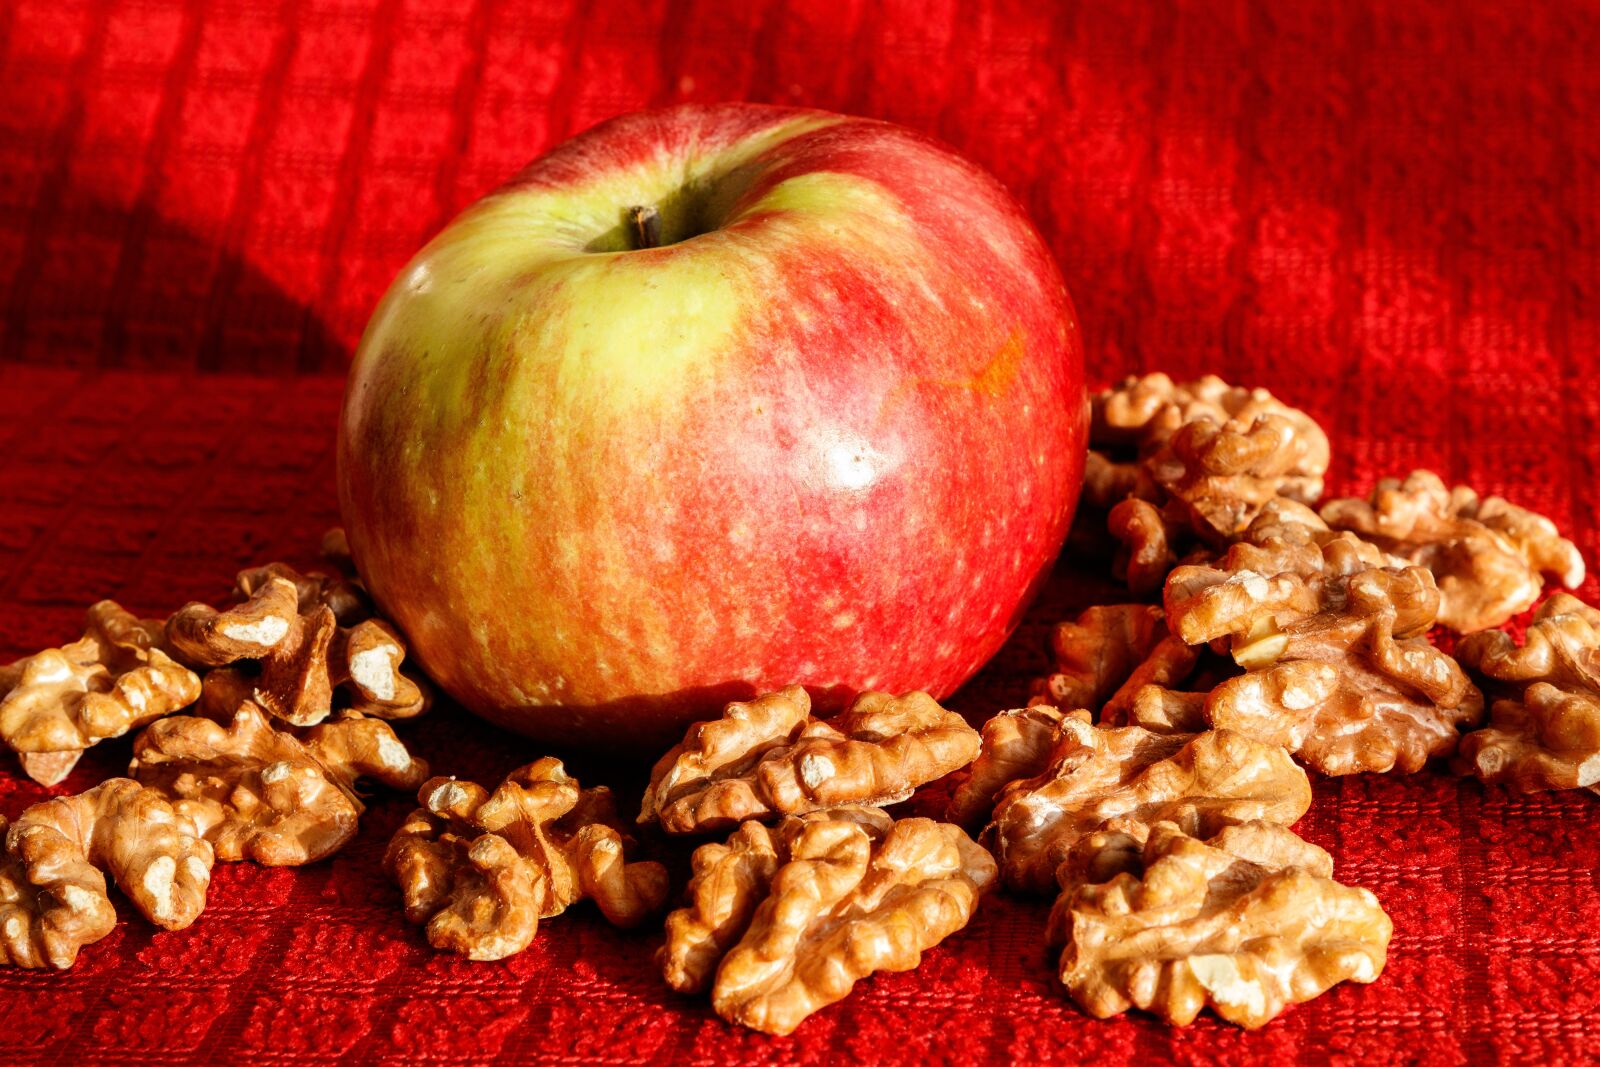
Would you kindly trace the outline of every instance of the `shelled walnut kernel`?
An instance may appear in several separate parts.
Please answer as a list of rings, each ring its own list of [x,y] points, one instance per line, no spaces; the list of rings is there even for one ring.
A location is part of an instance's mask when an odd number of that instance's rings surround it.
[[[1223,1019],[1251,1030],[1266,1024],[1289,1005],[1314,998],[1339,982],[1373,982],[1383,970],[1393,925],[1371,892],[1332,881],[1330,857],[1279,826],[1258,823],[1228,827],[1204,841],[1167,822],[1154,825],[1141,849],[1124,854],[1125,868],[1101,882],[1079,880],[1066,870],[1051,928],[1065,942],[1059,973],[1071,996],[1091,1015],[1104,1019],[1133,1007],[1151,1011],[1179,1026],[1188,1025],[1208,1004]]]
[[[751,820],[740,825],[726,844],[712,843],[695,850],[688,906],[668,916],[666,944],[659,958],[670,986],[685,993],[710,987],[714,1010],[726,1020],[774,1035],[787,1035],[814,1012],[847,996],[856,982],[875,972],[911,970],[920,964],[921,954],[967,924],[996,875],[993,859],[955,826],[920,818],[894,820],[875,808],[847,807],[788,817],[773,829]]]
[[[748,818],[766,819],[844,804],[888,805],[908,798],[916,787],[967,765],[979,753],[980,737],[960,716],[941,707],[925,693],[915,692],[898,697],[872,691],[861,695],[842,713],[824,721],[810,716],[810,699],[802,687],[794,686],[747,701],[729,704],[721,718],[692,725],[684,742],[671,750],[653,767],[639,818],[640,823],[658,822],[669,834],[696,833],[725,828]]]

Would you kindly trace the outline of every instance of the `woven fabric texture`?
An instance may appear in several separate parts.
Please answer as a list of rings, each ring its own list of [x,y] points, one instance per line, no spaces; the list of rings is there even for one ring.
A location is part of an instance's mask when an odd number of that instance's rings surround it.
[[[306,563],[335,517],[331,445],[344,365],[377,298],[406,257],[455,212],[561,138],[629,108],[687,100],[755,99],[877,115],[937,134],[997,173],[1037,218],[1076,296],[1096,380],[1152,368],[1263,384],[1324,420],[1337,449],[1331,492],[1365,492],[1375,478],[1423,466],[1547,513],[1596,561],[1600,553],[1600,63],[1600,11],[1592,4],[1340,3],[912,0],[855,2],[267,0],[7,0],[0,21],[0,658],[73,638],[84,606],[107,595],[147,613],[222,594],[238,566],[278,558]],[[494,965],[435,955],[402,917],[378,859],[411,801],[380,795],[350,848],[306,870],[219,866],[207,911],[188,932],[159,934],[132,911],[66,975],[0,970],[0,1063],[760,1063],[1089,1062],[1592,1063],[1600,1032],[1600,801],[1585,793],[1522,796],[1429,772],[1321,781],[1302,832],[1334,853],[1340,878],[1375,891],[1396,922],[1388,970],[1374,986],[1343,986],[1251,1035],[1206,1018],[1181,1031],[1138,1015],[1096,1023],[1066,1001],[1041,942],[1047,905],[997,896],[915,972],[877,977],[782,1041],[724,1026],[702,1001],[669,993],[650,962],[658,933],[616,933],[586,904],[545,926],[528,952]],[[1067,560],[1010,644],[954,702],[975,719],[1023,701],[1050,624],[1109,589]],[[448,707],[402,731],[444,772],[489,778],[541,753]],[[1,756],[0,813],[11,817],[46,794]],[[96,748],[65,785],[79,790],[126,765],[126,741]],[[637,792],[639,772],[578,755],[575,771]]]

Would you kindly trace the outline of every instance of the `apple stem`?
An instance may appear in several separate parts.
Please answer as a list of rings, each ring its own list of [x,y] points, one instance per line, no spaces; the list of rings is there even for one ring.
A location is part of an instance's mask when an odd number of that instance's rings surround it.
[[[628,213],[634,229],[636,249],[650,249],[660,246],[661,222],[658,210],[653,205],[631,207]]]

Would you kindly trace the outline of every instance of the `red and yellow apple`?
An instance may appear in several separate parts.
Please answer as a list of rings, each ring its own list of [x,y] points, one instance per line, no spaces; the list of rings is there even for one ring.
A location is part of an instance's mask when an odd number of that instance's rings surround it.
[[[452,221],[399,275],[374,313],[351,368],[338,442],[338,493],[353,555],[376,601],[408,634],[414,656],[455,699],[493,721],[544,740],[641,747],[660,745],[728,700],[799,682],[826,708],[862,688],[949,694],[1000,647],[1061,546],[1081,480],[1087,419],[1080,342],[1071,301],[1049,251],[1017,204],[990,175],[924,136],[886,122],[754,105],[688,106],[615,118],[558,147]]]

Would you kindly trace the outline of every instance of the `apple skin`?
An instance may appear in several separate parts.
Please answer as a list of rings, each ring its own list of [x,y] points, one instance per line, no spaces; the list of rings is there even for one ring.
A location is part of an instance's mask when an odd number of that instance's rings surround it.
[[[686,723],[717,716],[723,703],[800,682],[826,711],[863,688],[949,695],[1002,645],[1060,549],[1077,499],[1086,445],[1087,407],[1076,313],[1050,253],[1020,208],[994,178],[927,137],[885,122],[786,108],[731,104],[681,107],[617,117],[556,148],[451,222],[397,277],[369,323],[350,372],[338,441],[338,494],[353,556],[377,603],[408,635],[412,655],[455,700],[495,722],[543,741],[643,751],[679,740]],[[660,206],[662,246],[634,248],[625,212],[637,205]]]

